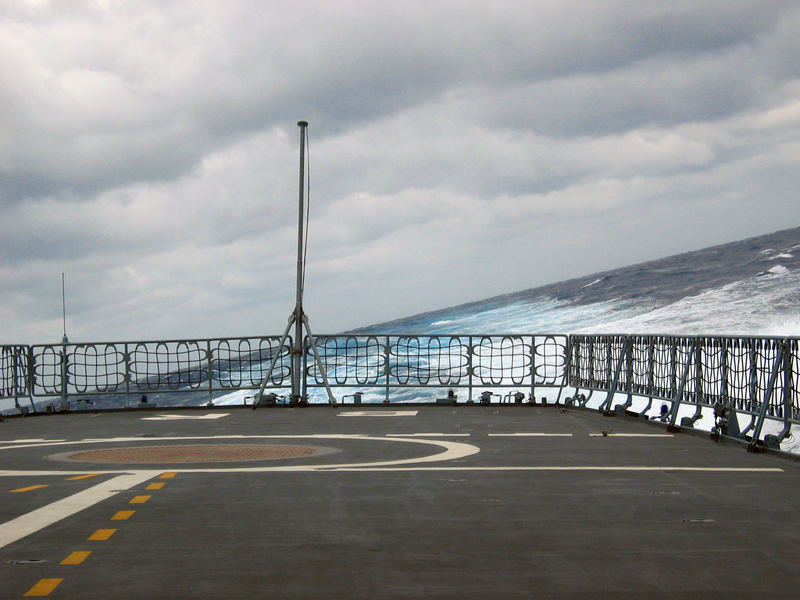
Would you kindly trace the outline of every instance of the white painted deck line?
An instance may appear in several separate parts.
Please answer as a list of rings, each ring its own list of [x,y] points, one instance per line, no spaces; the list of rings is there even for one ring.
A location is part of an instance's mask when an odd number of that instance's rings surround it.
[[[393,417],[416,416],[419,412],[416,410],[410,410],[406,411],[361,411],[343,412],[337,413],[337,416],[344,417]]]
[[[0,440],[0,444],[6,444],[8,443],[13,444],[24,443],[47,442],[62,442],[67,440],[59,439],[32,438],[30,439],[2,440]]]
[[[675,437],[674,434],[649,434],[627,433],[609,433],[605,434],[601,433],[593,433],[588,435],[591,437],[626,437],[649,438],[671,438]]]
[[[508,466],[486,467],[443,467],[382,467],[378,468],[370,467],[355,468],[345,467],[333,469],[337,471],[483,471],[547,471],[551,472],[564,471],[568,472],[583,471],[613,472],[617,471],[628,472],[677,472],[740,473],[784,473],[783,469],[779,468],[735,467],[691,467],[669,466]]]
[[[386,434],[386,437],[432,437],[430,436],[439,437],[468,437],[472,434],[466,433],[447,433],[434,432],[430,433],[415,433],[393,434]]]
[[[140,471],[117,476],[71,496],[62,499],[1,524],[0,525],[0,548],[4,547],[98,503],[147,480],[158,476],[163,470],[158,471]]]
[[[488,434],[488,437],[571,437],[574,435],[570,433],[549,433],[527,432],[522,432],[520,433],[492,433]]]
[[[695,472],[718,473],[784,473],[783,469],[775,467],[729,467],[643,466],[596,466],[592,465],[562,466],[551,465],[527,466],[399,466],[405,464],[410,464],[440,459],[445,453],[434,456],[381,463],[372,463],[328,465],[281,466],[213,468],[183,468],[177,465],[173,465],[158,471],[136,472],[135,475],[146,473],[142,481],[155,477],[167,470],[185,474],[198,473],[240,473],[244,474],[290,472],[370,472],[391,471],[395,472],[410,471],[451,472],[520,472],[525,471],[562,472]],[[0,471],[0,476],[36,476],[82,474],[87,472],[55,471]],[[464,451],[456,448],[454,453],[444,459],[453,459]],[[92,471],[98,474],[108,474],[113,472],[101,471]],[[114,482],[116,478],[108,480]]]

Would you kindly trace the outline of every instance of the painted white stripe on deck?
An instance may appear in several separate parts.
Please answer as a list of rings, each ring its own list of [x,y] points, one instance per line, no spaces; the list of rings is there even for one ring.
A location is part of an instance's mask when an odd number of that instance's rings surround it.
[[[31,438],[31,439],[4,440],[0,442],[4,444],[7,443],[14,444],[23,443],[46,442],[62,442],[66,440],[60,439]]]
[[[624,471],[631,472],[700,472],[741,473],[781,473],[785,471],[781,468],[721,467],[690,467],[668,466],[509,466],[487,467],[446,467],[441,467],[365,467],[357,468],[343,467],[335,469],[335,471],[547,471],[551,472],[564,471],[570,472],[579,471],[589,472],[593,471],[604,472]]]
[[[386,434],[387,437],[468,437],[472,434],[466,433],[444,433],[434,432],[432,433],[415,433],[393,434]]]
[[[588,435],[591,437],[631,437],[654,438],[671,438],[676,437],[672,434],[650,434],[628,433],[609,433],[605,434],[601,433],[593,433]]]
[[[419,412],[416,410],[409,410],[407,411],[359,411],[343,412],[337,413],[337,416],[350,417],[391,417],[412,416],[416,416]]]
[[[0,548],[10,544],[96,504],[132,487],[142,482],[155,477],[163,471],[139,471],[118,476],[78,493],[50,504],[18,517],[0,525]]]
[[[574,435],[570,433],[549,433],[527,432],[521,432],[519,433],[492,433],[488,434],[488,437],[571,437]]]
[[[775,467],[711,467],[661,466],[564,466],[552,465],[530,466],[400,466],[410,464],[444,459],[451,460],[458,457],[477,453],[478,448],[463,444],[453,443],[465,448],[450,448],[448,453],[414,459],[371,463],[349,464],[247,467],[211,468],[183,468],[177,465],[168,466],[170,470],[179,473],[238,473],[245,474],[268,473],[309,472],[327,473],[342,472],[397,472],[410,471],[447,472],[510,472],[514,471],[569,472],[703,472],[712,473],[784,473],[783,469]],[[0,471],[0,476],[37,476],[70,474],[65,471]],[[142,482],[159,475],[164,470],[141,472],[143,476]],[[110,472],[94,471],[99,474],[107,474]]]

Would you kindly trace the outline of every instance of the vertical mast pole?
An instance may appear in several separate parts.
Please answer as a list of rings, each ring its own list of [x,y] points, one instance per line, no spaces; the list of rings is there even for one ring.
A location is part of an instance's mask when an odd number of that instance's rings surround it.
[[[301,128],[300,145],[299,191],[296,303],[278,347],[257,394],[254,398],[252,408],[255,409],[262,401],[263,393],[269,382],[275,367],[282,355],[282,351],[294,324],[294,336],[291,346],[292,375],[291,380],[291,405],[305,405],[308,399],[304,396],[305,386],[303,326],[306,331],[309,345],[314,355],[317,369],[326,389],[330,406],[336,407],[337,403],[334,397],[327,378],[326,371],[302,306],[305,260],[304,241],[304,218],[306,214],[304,208],[305,150],[307,121],[299,121],[297,125]]]
[[[294,336],[292,354],[292,396],[291,400],[293,404],[302,402],[301,379],[301,373],[303,366],[303,334],[302,330],[303,308],[302,304],[303,286],[303,276],[304,206],[304,192],[305,142],[306,128],[309,124],[305,121],[297,121],[300,128],[299,194],[298,226],[297,265],[296,296],[296,304],[294,314]]]

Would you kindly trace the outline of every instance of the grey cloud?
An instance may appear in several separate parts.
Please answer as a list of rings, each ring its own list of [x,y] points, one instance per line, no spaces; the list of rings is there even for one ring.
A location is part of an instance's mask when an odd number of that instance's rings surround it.
[[[335,331],[780,228],[800,219],[796,201],[800,82],[797,64],[800,12],[792,2],[312,2],[153,2],[131,4],[63,2],[13,5],[0,21],[0,202],[4,208],[0,242],[0,321],[11,338],[53,339],[59,332],[59,272],[67,271],[71,327],[77,337],[179,337],[281,330],[292,304],[297,190],[297,119],[311,121],[311,237],[309,245],[308,306],[316,330]]]
[[[660,56],[683,58],[755,43],[778,22],[787,3],[723,3],[715,6],[684,4],[665,10],[662,3],[587,4],[578,9],[549,4],[411,3],[375,5],[314,4],[292,11],[287,4],[234,4],[218,11],[207,6],[188,11],[178,3],[143,4],[141,10],[101,11],[80,3],[45,22],[60,34],[46,40],[34,17],[12,21],[6,45],[15,57],[6,72],[13,147],[3,175],[12,184],[11,198],[68,191],[86,193],[140,181],[167,181],[189,171],[214,147],[235,142],[243,133],[294,119],[298,112],[318,123],[321,135],[392,115],[466,85],[489,86],[491,96],[511,85],[510,110],[490,109],[489,121],[511,114],[510,126],[531,122],[542,132],[590,130],[587,121],[607,131],[624,126],[638,126],[661,107],[672,120],[710,116],[699,111],[720,110],[725,103],[716,101],[694,102],[698,94],[689,87],[680,99],[685,82],[662,81],[661,90],[643,95],[642,86],[617,73],[617,81],[592,82],[590,76],[635,67],[637,63]],[[698,73],[709,95],[725,93],[729,110],[737,110],[753,99],[750,91],[734,87],[730,68],[710,79]],[[603,86],[607,101],[595,118],[587,119],[583,100]],[[560,83],[572,76],[589,80]],[[552,114],[552,106],[561,106],[561,116]],[[547,80],[559,80],[548,89]],[[541,90],[529,90],[538,81]]]

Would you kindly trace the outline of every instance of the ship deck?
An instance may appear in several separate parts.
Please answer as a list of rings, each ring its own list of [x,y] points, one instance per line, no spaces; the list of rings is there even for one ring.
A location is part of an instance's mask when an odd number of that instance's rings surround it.
[[[800,463],[774,454],[752,454],[736,443],[713,443],[707,436],[668,433],[663,426],[627,416],[606,417],[593,411],[552,406],[494,406],[365,405],[341,407],[169,410],[84,413],[7,419],[0,424],[0,598],[71,598],[460,598],[515,597],[672,598],[689,594],[730,598],[788,594],[800,584],[797,555],[800,544],[800,514],[794,501],[800,488]]]

